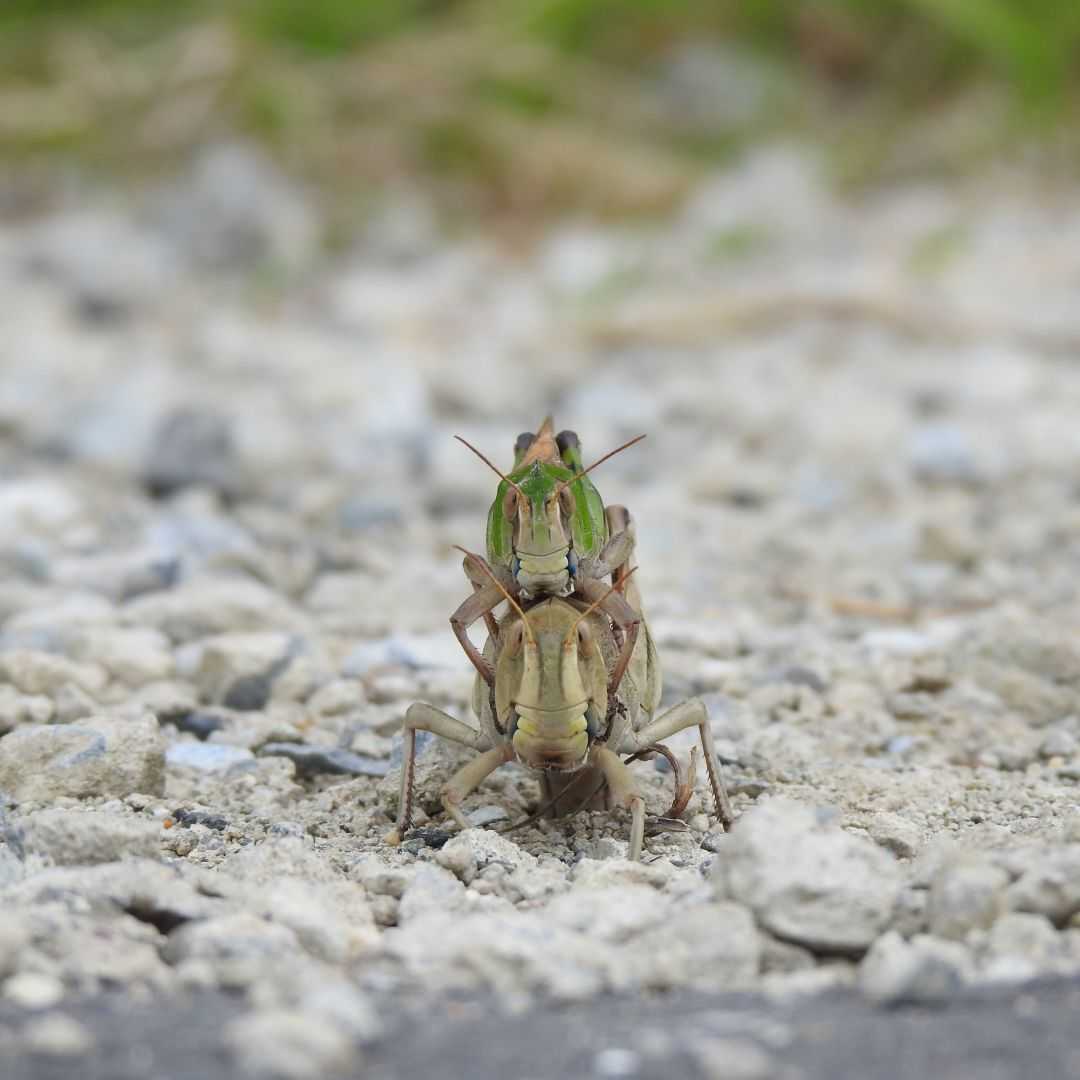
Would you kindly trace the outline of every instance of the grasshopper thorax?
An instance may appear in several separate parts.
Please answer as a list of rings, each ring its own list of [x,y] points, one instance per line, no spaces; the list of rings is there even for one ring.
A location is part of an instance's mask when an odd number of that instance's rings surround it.
[[[594,627],[603,625],[600,615],[582,619],[578,610],[563,600],[551,599],[531,608],[523,617],[513,613],[502,622],[496,671],[495,704],[500,724],[511,738],[516,758],[528,767],[571,771],[582,767],[607,711],[607,672]]]

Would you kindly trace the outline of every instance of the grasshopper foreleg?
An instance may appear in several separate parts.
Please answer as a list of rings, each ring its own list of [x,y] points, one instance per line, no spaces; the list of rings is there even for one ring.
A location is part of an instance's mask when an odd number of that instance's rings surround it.
[[[386,838],[388,843],[395,844],[399,843],[411,826],[415,767],[415,730],[426,730],[449,740],[463,744],[479,751],[487,749],[488,743],[484,735],[469,725],[425,703],[415,703],[407,710],[403,730],[403,755],[398,817],[396,827]],[[475,783],[483,780],[484,772]]]
[[[493,579],[498,576],[479,556],[468,553],[463,561],[464,572],[476,591],[457,608],[450,618],[450,623],[455,635],[477,672],[489,686],[494,686],[494,671],[470,639],[468,633],[469,627],[483,616],[489,635],[494,639],[498,634],[498,627],[492,612],[504,600],[504,593]],[[515,587],[513,581],[507,577],[504,588],[512,591]]]
[[[645,805],[628,766],[615,752],[601,744],[596,744],[591,752],[591,762],[601,770],[607,783],[613,805],[626,807],[631,810],[632,818],[628,857],[632,862],[640,859],[643,842]]]
[[[608,694],[613,697],[631,660],[637,640],[638,632],[643,616],[631,606],[622,595],[616,592],[610,592],[597,580],[586,579],[579,584],[579,593],[590,603],[599,602],[599,607],[623,633],[622,645],[614,667],[609,675]]]
[[[446,784],[442,793],[443,806],[450,817],[463,829],[470,828],[470,823],[460,808],[461,802],[482,783],[485,778],[513,757],[513,751],[510,743],[504,743],[484,752],[461,768]]]

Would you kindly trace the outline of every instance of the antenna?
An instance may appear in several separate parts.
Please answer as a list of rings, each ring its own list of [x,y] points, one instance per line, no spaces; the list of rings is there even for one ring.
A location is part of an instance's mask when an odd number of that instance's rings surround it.
[[[525,497],[520,487],[512,480],[495,466],[488,458],[469,442],[459,435],[454,435],[454,438],[463,444],[470,450],[505,482],[516,491],[519,496],[524,499]]]
[[[555,492],[555,497],[559,496],[562,490],[582,477],[601,464],[622,451],[632,446],[646,438],[646,434],[641,434],[609,452],[600,458],[585,469],[575,475],[568,480],[563,482]]]

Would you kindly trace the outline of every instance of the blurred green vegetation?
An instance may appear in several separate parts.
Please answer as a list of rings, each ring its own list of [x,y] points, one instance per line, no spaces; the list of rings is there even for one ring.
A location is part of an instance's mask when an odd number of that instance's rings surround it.
[[[676,196],[697,170],[760,135],[788,129],[808,131],[834,152],[840,173],[852,177],[985,155],[1003,138],[1075,130],[1073,102],[1080,48],[1080,0],[1,0],[0,5],[0,156],[14,166],[66,158],[87,169],[144,171],[166,168],[204,140],[237,133],[256,137],[350,213],[388,182],[434,180],[462,211],[508,211],[520,217],[568,207],[619,213],[652,211]],[[964,137],[930,135],[913,151],[912,135],[978,98],[988,105],[967,123]],[[699,55],[691,90],[680,82],[679,56]],[[732,77],[751,87],[744,96]]]

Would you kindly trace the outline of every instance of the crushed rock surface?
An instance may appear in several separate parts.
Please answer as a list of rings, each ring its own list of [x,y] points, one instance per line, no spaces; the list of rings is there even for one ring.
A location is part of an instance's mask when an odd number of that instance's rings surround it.
[[[1080,313],[1066,284],[1080,275],[1080,203],[1073,192],[1045,192],[1036,205],[1015,175],[899,187],[851,202],[831,194],[807,150],[766,147],[706,184],[679,215],[646,228],[566,224],[525,251],[490,238],[430,238],[406,255],[362,242],[266,298],[242,250],[223,252],[211,272],[160,221],[104,204],[1,223],[0,557],[0,1003],[40,1013],[37,1025],[0,1028],[0,1056],[81,1054],[94,1034],[64,1008],[108,992],[139,997],[227,991],[242,1003],[220,1033],[221,1054],[255,1072],[294,1078],[348,1068],[393,1025],[393,1002],[450,994],[494,994],[505,1009],[656,991],[807,993],[848,987],[874,1003],[939,1002],[966,991],[1080,973],[1080,653],[1076,564]],[[446,840],[438,788],[469,753],[425,739],[417,771],[418,834],[394,850],[382,842],[396,815],[402,714],[417,699],[468,719],[472,677],[446,619],[469,591],[453,543],[480,550],[494,479],[450,438],[458,430],[505,464],[515,436],[548,413],[580,433],[588,459],[644,429],[651,438],[595,475],[607,502],[628,504],[637,519],[642,594],[665,672],[665,706],[697,694],[707,704],[739,822],[724,836],[710,819],[703,776],[680,827],[654,822],[641,865],[626,862],[627,818],[596,810],[498,835],[541,801],[536,776],[501,768],[464,806],[477,826]],[[702,1076],[767,1069],[748,1047],[719,1034],[693,1051]],[[654,818],[671,802],[671,775],[646,761],[634,766]],[[946,231],[956,248],[930,276],[918,253]],[[753,194],[763,176],[787,210],[774,220]],[[734,221],[761,240],[721,254]],[[145,265],[161,267],[162,287],[146,288]]]

